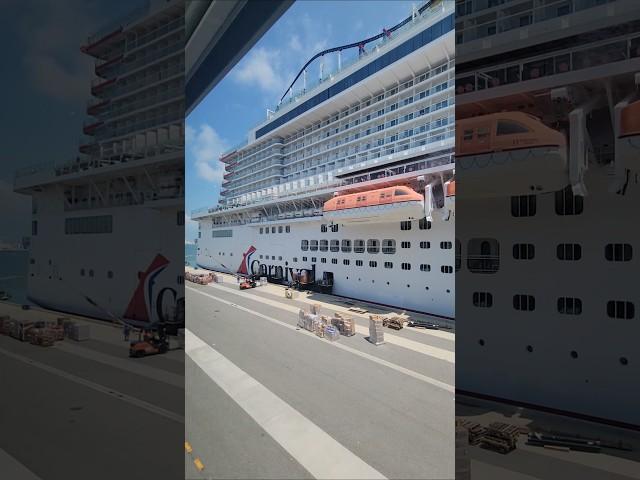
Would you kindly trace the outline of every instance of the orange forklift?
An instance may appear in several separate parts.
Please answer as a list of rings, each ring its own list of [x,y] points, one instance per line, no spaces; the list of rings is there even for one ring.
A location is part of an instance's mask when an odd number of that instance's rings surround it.
[[[130,342],[129,356],[136,358],[146,357],[146,356],[166,353],[169,349],[169,344],[166,333],[162,325],[158,325],[157,332],[152,332],[145,330],[139,330],[138,340],[134,340]]]

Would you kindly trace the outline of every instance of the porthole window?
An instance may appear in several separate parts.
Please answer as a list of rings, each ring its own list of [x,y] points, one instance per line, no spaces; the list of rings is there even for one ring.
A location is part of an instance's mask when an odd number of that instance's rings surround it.
[[[530,295],[518,294],[513,296],[513,309],[521,311],[531,311],[535,310],[535,297]]]
[[[581,244],[576,244],[567,243],[563,244],[559,244],[557,247],[557,257],[559,260],[572,261],[576,261],[581,259]]]
[[[612,318],[626,319],[630,319],[634,317],[635,313],[635,308],[633,303],[628,301],[613,300],[608,302],[607,303],[607,315]]]
[[[377,266],[377,262],[375,261],[369,261],[369,267],[374,268],[378,267]]]
[[[422,230],[426,230],[431,229],[432,223],[431,225],[431,221],[427,220],[424,216],[423,218],[419,220],[419,229]]]
[[[317,259],[317,257],[311,257],[311,261],[312,263],[316,263]]]
[[[319,250],[324,252],[328,251],[328,240],[320,240],[319,249]]]
[[[440,248],[443,249],[451,249],[452,247],[452,242],[448,241],[444,241],[440,242]]]
[[[312,251],[318,251],[318,241],[316,240],[310,240],[309,246],[309,250]]]
[[[420,264],[420,271],[425,272],[430,272],[431,270],[431,266],[428,264]]]
[[[379,253],[380,247],[380,241],[376,239],[368,239],[367,242],[367,252],[371,254],[375,254]]]
[[[309,248],[309,241],[307,240],[302,240],[301,243],[301,250],[303,251],[307,251]]]
[[[271,233],[274,233],[275,235],[276,231],[276,227],[274,226],[272,227],[271,228]]]
[[[402,221],[401,224],[401,229],[402,231],[406,231],[411,230],[411,221]]]
[[[517,260],[530,260],[534,258],[535,254],[535,248],[533,244],[519,243],[513,245],[513,258]]]
[[[326,258],[322,257],[324,258],[321,258],[321,263],[326,263]]]
[[[351,251],[351,240],[347,239],[343,239],[342,241],[341,248],[342,252],[345,253],[350,253]]]
[[[565,297],[560,297],[557,301],[557,308],[558,312],[562,314],[573,315],[580,315],[582,312],[582,303],[581,299],[577,298]]]
[[[297,257],[293,257],[292,261],[295,263],[299,262],[298,261],[298,258]]]
[[[605,251],[605,256],[606,260],[610,261],[619,262],[626,262],[632,260],[632,247],[630,244],[616,243],[606,244]]]
[[[444,265],[442,266],[441,267],[441,273],[448,274],[454,273],[453,272],[453,268],[452,266]]]
[[[278,229],[278,233],[283,233],[283,226],[279,226]]]
[[[390,269],[393,268],[393,262],[384,262],[384,268]]]
[[[331,261],[332,264],[337,264],[338,262],[339,261],[335,258],[334,257]]]
[[[401,244],[401,248],[406,249],[411,247],[411,242],[407,241],[402,241]]]
[[[421,241],[419,245],[421,249],[426,249],[430,248],[430,242],[428,241]]]
[[[511,212],[512,216],[517,217],[523,217],[534,216],[536,213],[536,195],[524,195],[522,196],[511,196]]]
[[[396,250],[396,241],[393,239],[384,239],[382,242],[382,252],[385,254],[395,254]]]
[[[356,239],[358,240],[354,240],[354,248],[353,246],[354,253],[364,253],[365,249],[365,241],[361,239]]]
[[[411,264],[409,263],[402,263],[401,266],[402,270],[411,270]]]
[[[584,208],[583,201],[583,196],[574,196],[570,185],[563,190],[555,192],[555,210],[557,215],[578,215],[582,213]]]
[[[363,261],[361,260],[356,260],[355,263],[356,266],[363,266]]]
[[[290,233],[290,226],[286,225],[288,226],[285,226],[285,231],[286,233]]]
[[[327,226],[326,224],[322,224],[321,227],[321,231],[322,233],[326,233],[327,231]]]
[[[493,302],[493,298],[491,293],[487,292],[474,292],[472,297],[473,305],[477,307],[488,308],[492,307]]]
[[[340,248],[340,244],[339,240],[331,240],[330,243],[330,251],[333,252],[339,252]]]
[[[343,264],[348,266],[350,264],[350,260],[348,259],[343,259]]]
[[[302,256],[302,261],[305,262],[308,260],[308,257],[304,256],[303,258]]]

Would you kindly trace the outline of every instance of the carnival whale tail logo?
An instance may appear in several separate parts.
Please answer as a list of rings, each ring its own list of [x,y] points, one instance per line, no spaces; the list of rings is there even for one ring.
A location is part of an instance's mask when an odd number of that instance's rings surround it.
[[[250,260],[251,256],[256,250],[257,249],[253,246],[252,246],[243,254],[243,258],[241,263],[236,273],[248,275],[250,271]]]
[[[135,321],[148,323],[151,322],[150,312],[152,311],[153,294],[155,279],[166,267],[170,262],[161,254],[158,253],[145,272],[140,272],[138,285],[131,299],[125,312],[124,317]]]

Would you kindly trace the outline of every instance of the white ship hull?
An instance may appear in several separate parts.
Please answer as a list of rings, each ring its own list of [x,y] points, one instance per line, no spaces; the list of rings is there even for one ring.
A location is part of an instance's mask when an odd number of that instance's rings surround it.
[[[243,262],[248,261],[247,269],[254,272],[262,264],[276,268],[281,266],[283,273],[288,269],[315,269],[315,279],[322,279],[325,271],[333,273],[334,284],[333,293],[337,295],[440,316],[451,319],[455,317],[455,282],[453,273],[443,273],[441,267],[450,267],[453,271],[454,259],[454,250],[446,247],[451,245],[454,237],[454,221],[445,221],[435,215],[430,229],[421,230],[417,221],[412,221],[412,230],[401,230],[400,221],[361,224],[356,222],[338,223],[338,232],[321,232],[321,224],[328,223],[321,218],[234,226],[218,227],[214,230],[232,230],[231,237],[212,237],[211,223],[201,221],[201,236],[198,241],[197,264],[205,268],[230,273],[238,273]],[[381,247],[379,253],[351,253],[326,251],[301,251],[301,240],[329,240],[339,240],[341,245],[343,239],[355,240],[382,239],[393,239],[397,242],[395,254],[383,253]],[[276,233],[260,234],[260,228],[275,227]],[[278,233],[280,226],[290,226],[290,233]],[[245,260],[244,256],[252,246],[256,250]],[[429,242],[430,248],[420,248],[420,242]],[[402,270],[402,263],[411,265],[411,270]],[[429,271],[420,270],[420,264],[429,265]],[[393,262],[393,268],[385,268],[385,262]],[[410,242],[409,248],[402,248],[402,242]],[[377,266],[370,267],[370,261],[377,262]]]

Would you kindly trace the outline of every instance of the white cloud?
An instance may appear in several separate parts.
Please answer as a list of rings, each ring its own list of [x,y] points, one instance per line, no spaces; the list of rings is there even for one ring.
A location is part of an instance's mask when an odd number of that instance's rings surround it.
[[[285,87],[285,79],[282,74],[282,70],[281,55],[279,50],[272,50],[261,47],[251,51],[235,73],[236,79],[241,83],[250,87],[257,87],[265,91],[272,93],[276,93],[282,91]]]
[[[81,0],[71,0],[63,2],[43,2],[40,9],[32,10],[36,13],[17,20],[21,25],[20,30],[23,34],[26,45],[23,61],[30,82],[45,95],[59,100],[83,101],[88,97],[92,59],[78,51],[80,45],[85,43],[89,33],[94,30],[101,19],[94,16],[88,3]],[[69,28],[70,24],[79,28]]]
[[[302,44],[301,44],[299,36],[297,34],[293,34],[295,35],[292,35],[290,40],[289,43],[289,48],[294,51],[301,51],[302,49]]]
[[[187,125],[185,133],[188,151],[193,155],[195,165],[198,176],[210,182],[221,182],[224,171],[223,167],[219,160],[220,155],[226,151],[229,147],[226,141],[225,142],[209,124],[203,124],[197,129]]]

